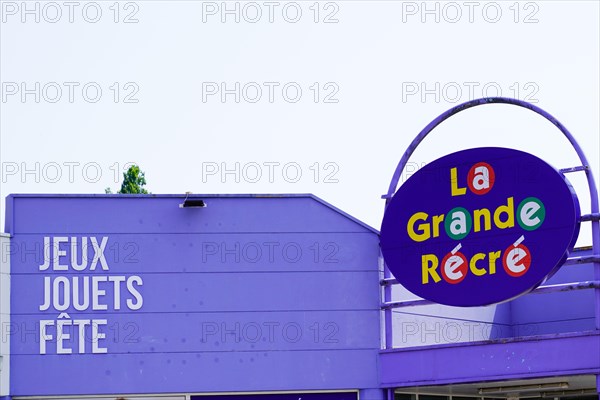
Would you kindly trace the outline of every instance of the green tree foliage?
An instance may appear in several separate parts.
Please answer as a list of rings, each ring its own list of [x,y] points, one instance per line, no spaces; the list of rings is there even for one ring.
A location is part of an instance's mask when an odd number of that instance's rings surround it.
[[[117,193],[122,194],[148,194],[148,191],[144,187],[146,184],[145,174],[140,169],[138,165],[133,165],[123,174],[124,178],[122,183],[121,188]]]

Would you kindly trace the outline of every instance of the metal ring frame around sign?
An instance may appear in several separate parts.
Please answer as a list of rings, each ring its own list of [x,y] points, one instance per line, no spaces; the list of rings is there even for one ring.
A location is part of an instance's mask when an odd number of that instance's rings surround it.
[[[592,257],[571,258],[567,263],[574,264],[592,262],[594,266],[594,281],[580,282],[540,287],[533,292],[538,293],[595,288],[595,319],[596,329],[600,331],[600,216],[598,190],[588,161],[582,149],[567,128],[548,112],[530,103],[516,99],[503,97],[490,97],[472,100],[458,105],[441,114],[428,124],[416,137],[411,143],[403,155],[395,171],[389,186],[387,194],[382,196],[386,201],[387,206],[396,190],[402,172],[412,154],[427,135],[445,120],[458,113],[473,107],[489,104],[510,104],[528,109],[540,115],[549,121],[559,129],[569,141],[578,155],[582,165],[578,167],[569,168],[560,170],[563,174],[573,172],[584,171],[587,178],[591,202],[591,214],[581,216],[581,221],[590,221],[592,225]],[[397,283],[392,277],[389,269],[385,266],[382,284],[384,287],[384,301],[381,308],[385,310],[386,341],[385,348],[392,349],[392,329],[391,308],[431,304],[432,302],[425,300],[421,300],[401,302],[391,302],[391,285]]]

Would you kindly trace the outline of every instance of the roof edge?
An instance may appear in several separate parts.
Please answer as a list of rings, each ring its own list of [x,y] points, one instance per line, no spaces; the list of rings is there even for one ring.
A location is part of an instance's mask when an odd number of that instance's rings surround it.
[[[357,224],[370,231],[378,235],[380,232],[364,222],[334,206],[316,195],[308,193],[268,194],[201,194],[197,193],[183,194],[93,194],[38,194],[26,193],[18,194],[9,194],[6,198],[141,198],[200,198],[310,198],[318,202]]]
[[[324,200],[315,195],[311,194],[309,196],[320,203],[333,210],[345,217],[358,224],[368,230],[369,230],[378,235],[381,233],[374,228],[364,222],[336,207]]]
[[[98,198],[112,198],[116,197],[121,198],[136,198],[140,197],[159,198],[174,198],[197,197],[217,198],[220,197],[226,198],[230,197],[235,198],[280,198],[311,197],[315,195],[302,193],[282,194],[236,194],[210,194],[198,193],[166,194],[107,194],[85,193],[57,194],[49,193],[13,193],[15,194],[10,194],[6,197],[23,198]]]

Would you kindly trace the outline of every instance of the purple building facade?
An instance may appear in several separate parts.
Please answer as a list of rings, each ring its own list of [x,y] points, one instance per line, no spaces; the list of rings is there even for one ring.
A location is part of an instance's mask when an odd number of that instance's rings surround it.
[[[41,196],[13,195],[7,199],[7,231],[10,235],[10,396],[31,396],[184,394],[234,392],[323,391],[373,390],[380,391],[376,367],[380,343],[378,233],[312,196],[203,196],[206,207],[179,208],[184,196]]]
[[[277,400],[437,400],[519,398],[597,399],[600,373],[600,331],[594,316],[597,303],[591,248],[576,251],[582,262],[564,266],[545,285],[588,281],[588,290],[541,290],[499,305],[463,308],[421,303],[399,285],[392,285],[390,300],[383,295],[390,281],[385,279],[377,231],[312,195],[192,195],[193,207],[180,207],[186,199],[180,195],[10,195],[6,200],[6,234],[1,235],[0,314],[2,325],[0,395],[9,398],[97,398],[239,400],[259,398]]]
[[[414,393],[433,395],[478,396],[485,398],[529,398],[598,399],[600,363],[600,336],[595,319],[595,291],[598,287],[592,263],[574,263],[564,266],[538,290],[508,302],[485,307],[461,308],[414,302],[413,296],[400,287],[394,288],[393,300],[407,305],[392,310],[392,345],[380,353],[381,387],[394,388],[400,399],[415,398]],[[590,260],[593,251],[587,249],[576,249],[572,256]],[[574,285],[583,282],[577,290]]]

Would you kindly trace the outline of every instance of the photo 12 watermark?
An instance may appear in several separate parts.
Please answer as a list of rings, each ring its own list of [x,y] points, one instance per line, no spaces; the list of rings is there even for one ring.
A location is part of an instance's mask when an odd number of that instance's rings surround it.
[[[131,104],[139,103],[140,86],[135,82],[113,82],[109,84],[92,81],[82,82],[73,81],[63,82],[44,82],[36,81],[32,82],[2,81],[1,86],[1,92],[0,97],[3,104],[19,103],[65,104],[84,103],[90,104],[112,102],[112,103]]]
[[[539,23],[540,6],[538,2],[508,1],[495,2],[491,1],[442,1],[403,1],[401,5],[402,23],[441,23],[450,24],[465,23],[469,24],[480,23],[496,24],[502,21],[506,21],[516,24],[535,24]]]
[[[400,323],[399,336],[399,342],[403,344],[418,345],[423,345],[457,343],[470,342],[485,340],[490,340],[509,337],[533,336],[540,333],[540,328],[539,324],[523,324],[514,326],[510,325],[472,321],[458,321],[404,321]]]
[[[46,162],[32,161],[5,161],[0,164],[0,182],[4,184],[11,183],[32,184],[47,183],[54,184],[67,183],[71,184],[76,183],[85,183],[94,184],[108,178],[110,183],[118,183],[122,181],[124,173],[132,166],[139,165],[134,162],[121,162],[117,161],[108,163],[93,161],[50,161]]]
[[[322,264],[336,264],[340,263],[339,257],[340,245],[334,241],[312,242],[302,243],[294,241],[234,241],[230,242],[202,241],[201,246],[201,260],[202,264],[210,263],[233,264],[245,263],[254,264],[303,264],[307,263]]]
[[[33,264],[39,267],[40,271],[48,269],[52,265],[52,270],[67,270],[70,264],[74,271],[81,271],[88,268],[92,270],[102,270],[110,263],[123,263],[127,264],[138,263],[140,247],[136,241],[114,241],[105,236],[92,236],[67,236],[45,237],[39,241],[21,241],[15,240],[3,242],[0,248],[0,260],[4,263],[8,263],[10,259],[25,264]]]
[[[540,87],[536,82],[514,82],[507,84],[492,81],[484,82],[468,81],[470,82],[411,81],[413,82],[402,82],[401,89],[401,97],[402,103],[426,103],[430,102],[455,104],[485,97],[510,97],[532,103],[538,103]]]
[[[315,103],[332,104],[340,103],[339,95],[340,87],[336,82],[313,82],[309,84],[300,83],[293,81],[281,82],[277,81],[259,82],[202,82],[202,103],[246,103],[253,104],[257,103],[261,104],[270,103],[285,103],[290,104],[311,102]]]
[[[317,24],[339,24],[340,3],[328,1],[320,2],[293,2],[265,1],[261,2],[251,1],[205,1],[201,3],[202,11],[202,23],[234,23],[238,24],[242,23],[249,24],[265,23],[269,24],[280,23],[295,24],[305,20]]]
[[[304,183],[327,184],[336,184],[340,182],[339,176],[340,168],[339,164],[331,161],[307,163],[292,161],[269,161],[227,162],[206,161],[201,163],[202,183],[210,183],[219,182],[224,184],[229,183],[245,183],[249,184],[268,183],[285,183],[289,184]]]
[[[292,321],[279,321],[245,322],[231,321],[225,322],[205,321],[201,323],[200,336],[200,341],[204,343],[215,340],[215,344],[236,343],[250,343],[252,344],[262,342],[271,343],[275,343],[280,341],[286,343],[297,343],[302,340],[314,343],[335,344],[339,343],[339,333],[340,329],[338,323],[330,322],[306,321],[302,324]]]
[[[107,344],[112,343],[136,344],[141,342],[139,323],[131,321],[122,322],[116,321],[109,324],[106,319],[96,319],[73,317],[67,313],[61,313],[57,320],[41,320],[37,323],[23,322],[3,322],[1,329],[1,337],[2,343],[16,342],[23,343],[34,343],[39,346],[40,354],[49,354],[49,344],[53,342],[55,354],[107,354]],[[68,343],[74,346],[69,346]]]
[[[128,1],[101,1],[97,2],[61,1],[2,1],[0,4],[1,20],[3,24],[12,24],[16,23],[23,24],[73,24],[80,23],[95,24],[106,21],[113,23],[134,24],[139,23],[140,3]]]

